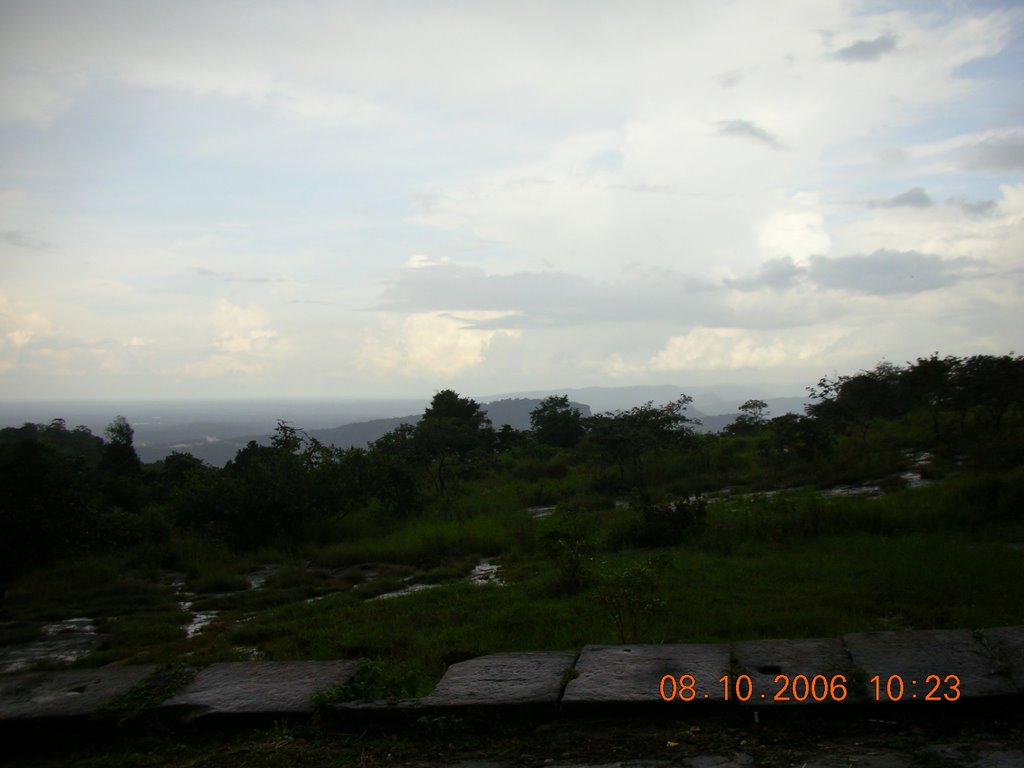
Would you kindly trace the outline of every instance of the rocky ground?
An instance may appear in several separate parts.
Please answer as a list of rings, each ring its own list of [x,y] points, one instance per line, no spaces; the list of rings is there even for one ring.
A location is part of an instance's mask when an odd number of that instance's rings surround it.
[[[573,766],[686,766],[690,768],[737,768],[759,766],[810,768],[940,768],[950,767],[1007,768],[1024,765],[1024,712],[989,708],[965,714],[948,710],[920,708],[917,712],[869,713],[834,715],[792,711],[761,713],[756,723],[751,712],[695,718],[621,717],[609,713],[594,717],[496,718],[485,711],[394,721],[387,725],[320,720],[302,723],[279,722],[263,728],[169,729],[152,725],[97,734],[86,730],[73,734],[21,734],[14,744],[7,742],[12,766],[187,766],[191,768],[230,766],[322,766],[499,768]]]

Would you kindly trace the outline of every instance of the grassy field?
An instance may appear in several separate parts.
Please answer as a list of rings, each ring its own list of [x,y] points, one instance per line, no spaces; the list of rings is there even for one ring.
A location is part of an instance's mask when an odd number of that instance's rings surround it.
[[[493,505],[477,501],[386,528],[351,519],[344,524],[364,535],[288,553],[266,550],[241,556],[209,543],[180,541],[165,559],[175,573],[160,570],[138,553],[65,560],[55,567],[26,574],[11,587],[0,607],[0,645],[23,643],[35,637],[44,623],[72,617],[93,617],[101,646],[76,664],[99,665],[114,661],[204,664],[220,660],[368,658],[408,695],[427,693],[450,663],[491,652],[579,648],[588,643],[720,642],[738,639],[829,636],[866,630],[1024,625],[1024,522],[1017,503],[1024,490],[1024,471],[952,476],[926,487],[899,490],[875,499],[823,496],[811,489],[753,495],[735,494],[710,501],[703,534],[671,546],[631,546],[653,523],[632,507],[595,502],[566,504],[547,519],[533,519],[513,493],[499,494]],[[192,638],[182,631],[189,618],[175,589],[190,592],[191,611],[217,611],[214,621]],[[469,571],[484,557],[499,565],[504,586],[466,583]],[[367,599],[412,584],[441,586],[388,600]],[[275,564],[262,588],[251,590],[245,575],[266,564]],[[175,576],[185,583],[176,589],[168,584]]]

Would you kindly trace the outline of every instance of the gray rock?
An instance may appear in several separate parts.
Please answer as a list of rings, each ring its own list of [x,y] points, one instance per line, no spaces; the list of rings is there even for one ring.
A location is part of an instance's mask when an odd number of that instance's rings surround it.
[[[749,675],[752,682],[752,695],[747,704],[781,706],[797,704],[830,704],[863,702],[862,690],[853,681],[851,659],[840,639],[820,639],[766,640],[737,642],[732,645],[735,667],[732,685],[735,691],[735,679],[740,673]],[[846,679],[837,681],[834,688],[832,683],[837,674]],[[804,676],[807,680],[795,681],[798,676]],[[838,685],[845,685],[845,693]],[[820,675],[824,680],[815,680]]]
[[[350,679],[355,672],[356,661],[296,661],[292,662],[234,662],[214,664],[199,672],[194,681],[178,694],[162,704],[161,708],[180,714],[187,720],[211,716],[269,716],[307,714],[313,711],[312,696],[316,691]]]
[[[1001,675],[995,658],[968,630],[922,630],[895,632],[858,633],[845,636],[843,640],[852,657],[853,663],[866,676],[865,693],[870,701],[876,701],[875,683],[869,680],[876,675],[880,676],[881,701],[888,701],[885,682],[893,675],[903,682],[903,701],[921,701],[936,688],[935,675],[943,682],[937,689],[938,695],[955,695],[946,677],[958,677],[961,699],[1013,694],[1015,690],[1008,677]],[[894,680],[894,693],[899,688]]]
[[[833,755],[816,756],[807,761],[801,763],[801,768],[909,768],[916,762],[912,756],[889,750],[883,750],[871,749],[859,754],[850,754],[845,750]]]
[[[151,666],[112,666],[95,669],[29,673],[0,678],[0,721],[10,721],[49,718],[69,718],[90,716],[135,685],[142,682],[154,672],[157,667]]]
[[[983,642],[991,651],[995,657],[999,669],[1009,675],[1018,692],[1024,694],[1024,627],[1020,626],[983,629],[981,633]]]
[[[690,674],[694,679],[694,702],[723,701],[723,685],[719,680],[730,671],[729,646],[702,644],[668,644],[661,645],[598,646],[590,644],[584,648],[576,665],[577,677],[569,682],[562,700],[564,704],[631,703],[665,703],[660,686],[665,675],[672,676],[676,683],[675,695],[679,695],[678,678]],[[673,696],[673,690],[666,681],[666,695]],[[673,701],[675,707],[683,702]]]
[[[753,765],[753,760],[751,756],[743,753],[738,753],[730,757],[715,755],[708,755],[689,758],[685,761],[685,765],[689,768],[743,768]]]
[[[562,683],[567,669],[571,667],[576,655],[573,651],[558,652],[532,652],[494,654],[451,665],[432,693],[420,700],[424,706],[452,707],[476,705],[556,704],[562,691]]]

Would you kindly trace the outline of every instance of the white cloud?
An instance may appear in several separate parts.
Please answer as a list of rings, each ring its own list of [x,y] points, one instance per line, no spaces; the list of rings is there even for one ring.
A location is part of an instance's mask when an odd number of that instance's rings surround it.
[[[490,343],[499,335],[511,337],[519,336],[519,331],[500,329],[480,330],[466,326],[471,323],[500,318],[504,313],[478,311],[453,313],[443,312],[416,313],[398,320],[385,320],[377,330],[368,331],[363,345],[357,356],[357,364],[362,368],[373,373],[398,373],[405,376],[447,377],[485,364]]]
[[[653,376],[689,360],[709,371],[781,371],[842,326],[851,349],[876,350],[951,339],[1012,340],[1024,240],[1024,186],[1019,184],[1021,135],[1009,95],[959,66],[995,54],[1019,33],[1023,16],[946,3],[918,12],[905,6],[804,0],[624,4],[524,3],[483,8],[472,4],[303,4],[300,9],[264,0],[176,4],[15,0],[5,4],[0,29],[0,167],[0,281],[18,304],[0,328],[4,365],[45,379],[47,371],[134,371],[137,380],[228,393],[239,376],[254,393],[321,385],[325,371],[360,395],[396,381],[420,393],[423,378],[458,375],[490,390],[520,374],[541,387],[556,379]],[[935,273],[916,295],[878,296],[889,260]],[[367,308],[381,313],[381,325],[364,336]],[[1012,55],[983,63],[1007,68]]]
[[[403,264],[403,268],[414,269],[426,268],[445,265],[449,263],[449,257],[443,256],[436,258],[420,253],[415,253]]]
[[[798,261],[805,261],[813,255],[827,254],[830,249],[831,241],[825,230],[823,214],[811,209],[793,209],[773,212],[759,226],[758,245],[768,257],[788,257]]]
[[[748,368],[762,369],[799,365],[820,359],[842,338],[843,332],[836,330],[804,330],[782,334],[739,328],[693,328],[687,334],[670,337],[663,350],[650,359],[647,368],[654,371],[729,370]]]
[[[257,305],[237,305],[226,299],[220,299],[215,302],[210,315],[210,329],[212,336],[212,346],[216,351],[199,361],[183,364],[176,370],[188,376],[204,378],[237,374],[249,376],[270,371],[286,348],[276,331],[268,327],[270,320],[268,313]]]

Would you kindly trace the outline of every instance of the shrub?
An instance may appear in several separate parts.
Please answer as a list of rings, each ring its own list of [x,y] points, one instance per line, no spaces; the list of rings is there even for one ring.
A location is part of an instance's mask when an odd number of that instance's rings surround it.
[[[701,536],[706,528],[707,512],[707,501],[702,495],[688,498],[678,498],[659,503],[644,503],[631,510],[628,518],[618,531],[613,532],[610,543],[614,548],[631,547],[661,547],[674,546],[695,540]]]
[[[617,572],[603,574],[599,580],[597,593],[599,601],[614,622],[620,643],[637,642],[642,626],[663,608],[664,602],[660,597],[660,578],[669,563],[662,557],[655,557],[640,563],[634,563]]]
[[[386,666],[378,661],[364,659],[359,662],[355,672],[349,680],[318,691],[313,694],[313,704],[317,707],[323,707],[332,703],[365,700],[389,700],[414,697],[417,693],[418,683],[415,671],[409,664],[396,667]]]

